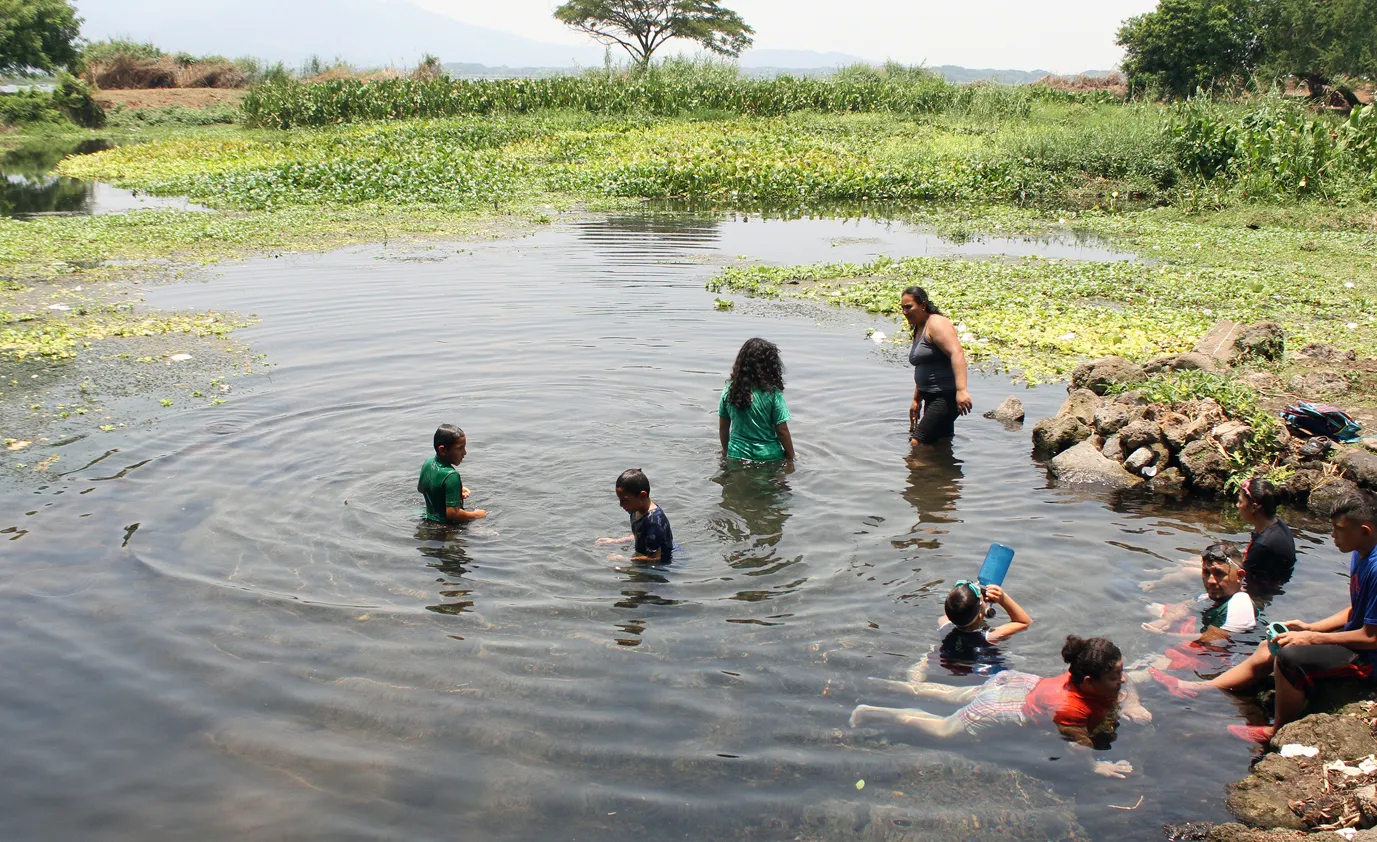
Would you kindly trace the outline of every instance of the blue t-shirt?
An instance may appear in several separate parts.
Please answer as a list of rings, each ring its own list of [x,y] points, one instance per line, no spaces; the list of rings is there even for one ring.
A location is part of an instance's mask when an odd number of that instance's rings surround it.
[[[648,556],[660,550],[660,563],[671,562],[674,545],[671,526],[662,509],[656,504],[644,516],[638,517],[633,513],[630,517],[632,533],[635,539],[635,554],[639,556]]]
[[[1350,588],[1351,610],[1349,619],[1345,625],[1344,630],[1351,631],[1359,629],[1366,625],[1377,626],[1377,547],[1366,557],[1355,551],[1351,560]],[[1377,650],[1360,650],[1370,664],[1377,665]]]

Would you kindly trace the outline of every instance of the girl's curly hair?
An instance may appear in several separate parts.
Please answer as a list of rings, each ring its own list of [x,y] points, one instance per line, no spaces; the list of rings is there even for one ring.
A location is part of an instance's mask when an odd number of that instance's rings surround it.
[[[1098,679],[1113,669],[1116,664],[1122,660],[1122,655],[1117,646],[1105,638],[1098,637],[1086,639],[1069,634],[1060,654],[1067,664],[1073,683],[1078,684],[1086,678]]]
[[[740,410],[747,410],[751,404],[753,390],[770,391],[784,391],[784,369],[777,345],[761,338],[750,338],[742,346],[732,368],[728,398],[729,402]]]

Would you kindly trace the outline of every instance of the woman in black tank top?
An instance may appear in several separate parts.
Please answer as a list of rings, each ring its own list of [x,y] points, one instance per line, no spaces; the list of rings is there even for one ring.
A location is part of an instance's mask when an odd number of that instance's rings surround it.
[[[956,416],[968,414],[972,408],[972,402],[967,386],[967,367],[963,351],[953,323],[938,310],[921,287],[913,286],[903,291],[901,298],[901,309],[913,332],[914,340],[910,353],[910,362],[915,366],[915,389],[909,412],[912,443],[928,445],[953,437]]]

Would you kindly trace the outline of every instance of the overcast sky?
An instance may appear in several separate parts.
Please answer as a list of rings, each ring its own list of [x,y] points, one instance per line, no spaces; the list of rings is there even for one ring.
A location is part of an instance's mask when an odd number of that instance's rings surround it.
[[[891,58],[908,63],[951,64],[974,68],[1044,69],[1064,73],[1115,67],[1123,55],[1113,39],[1123,19],[1156,8],[1156,0],[882,0],[727,0],[723,4],[739,12],[756,31],[755,47],[765,49],[795,49],[842,52],[877,60]],[[511,32],[541,41],[586,44],[586,39],[562,26],[550,16],[558,0],[410,0],[417,5],[470,23]]]

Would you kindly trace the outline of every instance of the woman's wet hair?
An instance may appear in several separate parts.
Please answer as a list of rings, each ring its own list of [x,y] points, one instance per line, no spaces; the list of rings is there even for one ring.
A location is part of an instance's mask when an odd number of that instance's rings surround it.
[[[751,406],[752,390],[768,392],[782,392],[784,388],[784,369],[778,348],[774,343],[759,337],[749,339],[741,346],[732,369],[728,394],[728,401],[739,410],[746,410]]]
[[[1122,655],[1118,647],[1106,638],[1098,637],[1086,639],[1069,634],[1060,654],[1067,664],[1073,683],[1079,683],[1088,677],[1098,679],[1110,672],[1122,661]]]
[[[929,314],[941,315],[941,311],[937,306],[929,297],[926,291],[921,286],[910,286],[903,290],[900,297],[907,296],[912,297],[916,304],[923,306]]]
[[[642,470],[638,468],[632,468],[621,473],[617,479],[615,486],[621,493],[632,496],[639,496],[642,492],[649,493],[650,489],[650,482]]]
[[[981,600],[973,588],[965,584],[961,584],[951,590],[946,599],[944,605],[945,616],[958,627],[963,627],[969,625],[979,616],[981,608]]]
[[[1242,569],[1244,562],[1244,555],[1236,544],[1226,541],[1219,541],[1208,546],[1201,554],[1202,560],[1206,562],[1219,563],[1225,563]]]
[[[1264,478],[1253,478],[1244,482],[1240,488],[1240,493],[1248,500],[1260,508],[1266,517],[1270,518],[1275,517],[1280,495],[1274,484]]]
[[[452,424],[442,424],[437,429],[434,435],[433,440],[434,448],[438,449],[442,447],[448,448],[462,438],[466,438],[463,430],[457,426]]]

